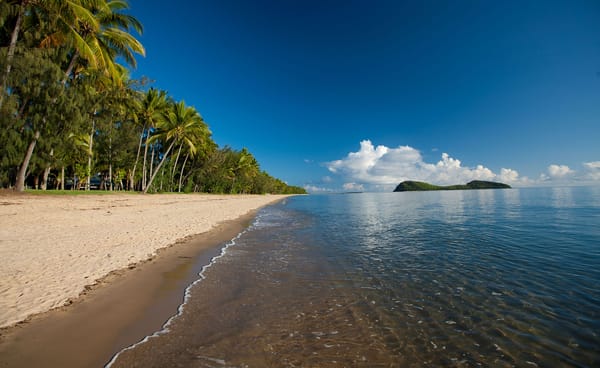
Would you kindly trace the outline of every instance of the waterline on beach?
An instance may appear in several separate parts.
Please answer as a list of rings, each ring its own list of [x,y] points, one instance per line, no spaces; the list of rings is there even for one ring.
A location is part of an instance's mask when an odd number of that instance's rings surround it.
[[[183,312],[191,296],[191,289],[198,283],[205,279],[205,272],[220,258],[226,255],[228,248],[236,245],[236,241],[249,229],[245,229],[238,234],[221,248],[220,253],[212,258],[209,263],[202,267],[202,269],[197,276],[200,277],[187,287],[184,292],[183,300],[177,309],[177,313],[170,317],[165,323],[159,331],[145,337],[140,341],[117,352],[105,366],[106,368],[110,368],[122,353],[135,348],[140,345],[145,343],[150,339],[170,332],[169,327],[174,319],[180,316]]]

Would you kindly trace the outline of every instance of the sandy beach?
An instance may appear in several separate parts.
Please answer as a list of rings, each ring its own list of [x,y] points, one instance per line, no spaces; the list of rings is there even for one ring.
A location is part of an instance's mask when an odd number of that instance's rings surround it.
[[[207,232],[222,222],[235,219],[267,204],[280,200],[285,196],[270,195],[256,196],[180,195],[173,194],[159,195],[116,194],[111,195],[59,196],[1,196],[0,202],[0,327],[10,326],[26,319],[30,316],[69,304],[90,286],[113,271],[129,267],[155,256],[158,250],[182,241],[187,237]]]

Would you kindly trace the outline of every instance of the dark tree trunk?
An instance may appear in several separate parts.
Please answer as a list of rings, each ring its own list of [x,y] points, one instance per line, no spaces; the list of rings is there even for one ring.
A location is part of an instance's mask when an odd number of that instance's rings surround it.
[[[80,52],[76,51],[72,58],[70,62],[63,78],[62,82],[63,86],[67,81],[74,68],[75,65],[79,58],[79,53]]]

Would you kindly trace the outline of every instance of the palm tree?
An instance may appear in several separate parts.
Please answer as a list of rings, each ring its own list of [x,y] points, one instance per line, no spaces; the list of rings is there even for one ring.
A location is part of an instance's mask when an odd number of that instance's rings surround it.
[[[131,65],[135,66],[134,52],[144,55],[145,51],[141,43],[128,33],[132,28],[141,33],[143,27],[135,18],[121,13],[120,11],[128,8],[127,2],[123,0],[21,0],[9,47],[9,53],[14,56],[14,49],[24,17],[44,19],[50,22],[54,31],[44,36],[39,46],[45,47],[64,46],[73,49],[71,59],[63,80],[64,85],[79,58],[86,60],[88,69],[99,71],[114,82],[121,83],[123,67],[115,61],[117,57],[122,57]],[[17,176],[16,190],[21,191],[24,187],[23,179],[36,143],[40,136],[40,132],[36,131],[33,139],[27,150]],[[11,69],[12,58],[7,58],[6,68],[2,75],[0,95],[4,96],[7,87],[6,82]]]
[[[145,56],[145,50],[143,46],[129,31],[135,30],[140,36],[143,32],[143,26],[136,18],[130,15],[121,13],[121,11],[130,9],[126,0],[110,0],[106,2],[107,8],[99,12],[96,16],[100,25],[100,30],[97,36],[97,45],[103,51],[100,55],[102,59],[98,66],[103,67],[110,76],[118,75],[116,57],[122,57],[129,66],[136,68],[137,64],[134,53]]]
[[[150,139],[151,142],[159,140],[164,144],[169,144],[167,150],[165,151],[159,164],[152,175],[144,192],[146,194],[154,179],[176,144],[185,145],[191,154],[195,154],[199,143],[211,133],[203,119],[194,107],[186,106],[184,101],[170,105],[168,109],[163,114],[163,119],[155,133]]]
[[[57,31],[47,36],[41,43],[42,47],[65,45],[71,47],[73,51],[62,82],[66,82],[78,63],[83,60],[88,68],[99,70],[118,81],[119,73],[116,58],[121,56],[131,67],[136,67],[135,53],[145,56],[145,50],[143,46],[130,32],[134,29],[139,35],[144,31],[140,22],[132,16],[120,12],[129,8],[127,0],[72,0],[70,1],[45,1],[53,5],[48,7],[57,17]]]
[[[90,184],[91,174],[93,155],[93,147],[94,125],[91,134],[82,133],[77,135],[72,133],[69,136],[80,150],[85,153],[87,160],[86,172],[85,183],[85,189],[88,190],[90,189]]]
[[[119,75],[117,57],[122,57],[129,66],[136,68],[135,53],[145,56],[145,50],[143,46],[129,31],[135,30],[139,35],[144,31],[140,22],[135,17],[119,12],[130,8],[126,0],[116,0],[102,1],[99,5],[92,0],[91,7],[94,16],[92,21],[80,20],[79,25],[79,34],[73,36],[75,50],[65,74],[64,83],[70,75],[80,57],[86,60],[90,68],[103,71],[105,75],[114,78],[118,83]]]
[[[167,100],[167,95],[165,91],[158,91],[152,88],[145,93],[145,94],[137,114],[138,115],[138,119],[142,124],[142,131],[140,137],[136,159],[132,173],[131,182],[133,182],[137,165],[139,158],[142,144],[145,140],[144,149],[142,176],[142,190],[145,190],[146,186],[146,177],[147,171],[146,167],[148,148],[148,139],[150,135],[150,131],[156,127],[156,124],[162,121],[163,113],[168,105]]]
[[[12,12],[16,13],[16,17],[5,62],[5,68],[1,80],[0,108],[2,104],[8,78],[12,68],[12,61],[21,29],[26,20],[42,17],[52,21],[54,30],[42,38],[39,47],[53,47],[61,45],[67,40],[75,46],[77,57],[82,54],[94,67],[96,63],[96,56],[98,52],[88,45],[81,35],[81,25],[85,24],[94,29],[99,29],[99,24],[90,9],[109,9],[105,0],[74,0],[62,1],[40,0],[23,0],[17,1],[13,0],[9,2],[17,9]],[[30,24],[29,28],[35,28],[40,24]]]
[[[258,175],[259,169],[258,163],[252,154],[245,148],[240,151],[229,151],[229,157],[228,179],[231,180],[230,194],[239,193],[244,194],[249,191],[248,184]]]
[[[101,103],[105,122],[104,134],[108,137],[108,174],[109,190],[112,190],[113,168],[113,129],[120,127],[128,123],[131,119],[136,117],[135,112],[139,107],[139,101],[133,97],[135,93],[131,88],[132,81],[129,78],[129,74],[127,69],[119,65],[117,71],[120,75],[118,79],[110,78],[105,78],[109,83],[104,93],[105,97]],[[119,139],[117,134],[114,138]]]

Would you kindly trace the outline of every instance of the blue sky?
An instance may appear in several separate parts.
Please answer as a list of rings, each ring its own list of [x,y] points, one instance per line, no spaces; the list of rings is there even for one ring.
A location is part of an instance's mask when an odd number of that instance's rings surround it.
[[[394,1],[230,0],[166,2],[130,0],[131,11],[146,27],[141,38],[148,55],[139,59],[133,77],[147,76],[155,81],[153,85],[197,108],[209,124],[217,144],[249,148],[267,172],[294,185],[306,186],[312,190],[388,190],[402,180],[423,180],[443,184],[475,179],[503,180],[518,185],[600,183],[600,1]]]

